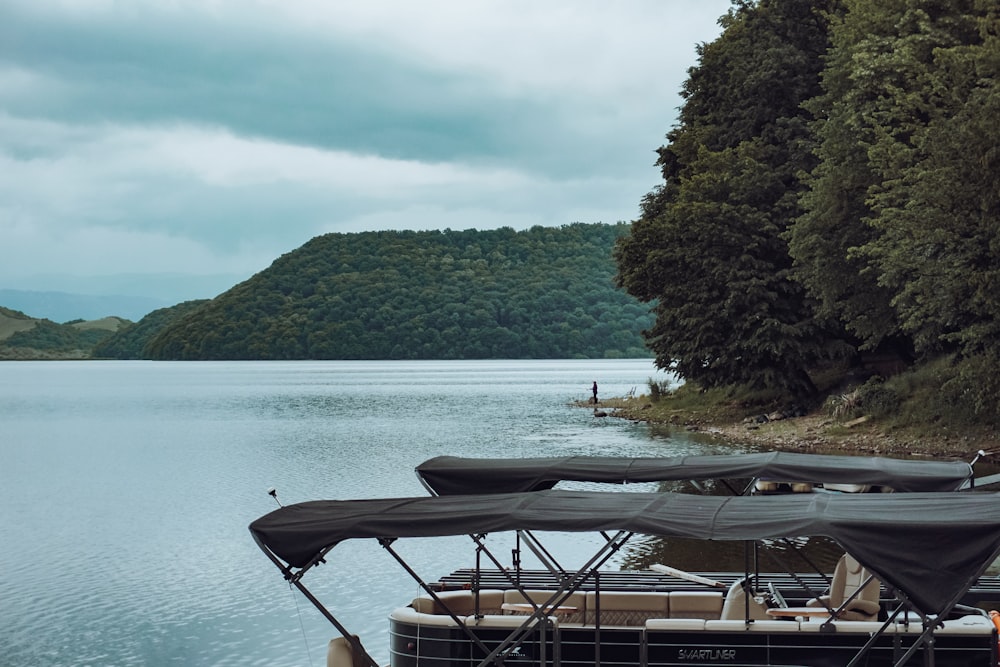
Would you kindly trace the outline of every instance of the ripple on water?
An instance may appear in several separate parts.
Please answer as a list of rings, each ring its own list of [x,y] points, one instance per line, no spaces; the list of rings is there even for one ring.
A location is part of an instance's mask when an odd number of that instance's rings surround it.
[[[577,454],[658,455],[698,445],[649,435],[649,429],[624,422],[595,424],[591,413],[568,404],[588,396],[591,381],[597,379],[603,395],[623,394],[655,374],[649,361],[583,361],[410,363],[342,362],[258,363],[60,363],[3,365],[0,397],[5,436],[0,443],[0,482],[7,504],[0,521],[5,547],[0,553],[0,655],[12,665],[265,665],[277,667],[324,664],[326,644],[335,631],[300,594],[292,591],[251,540],[246,525],[276,506],[264,490],[274,485],[283,504],[307,499],[424,495],[412,469],[426,458],[444,454],[485,457]],[[388,612],[421,591],[378,545],[339,546],[305,582],[385,664]],[[432,540],[399,546],[430,579],[475,562],[467,539],[443,548]],[[551,545],[559,557],[571,563],[591,547],[582,536],[568,535]]]

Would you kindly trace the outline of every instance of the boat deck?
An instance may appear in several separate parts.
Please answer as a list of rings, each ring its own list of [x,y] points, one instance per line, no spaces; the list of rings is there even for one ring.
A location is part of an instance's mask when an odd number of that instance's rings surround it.
[[[909,616],[894,621],[825,619],[826,610],[783,608],[787,615],[744,620],[744,609],[730,601],[733,591],[691,589],[690,582],[661,582],[662,574],[618,573],[616,590],[602,589],[573,592],[542,613],[535,606],[549,600],[551,588],[513,590],[500,573],[478,579],[491,587],[467,590],[473,571],[460,571],[447,578],[455,588],[421,596],[390,614],[391,667],[474,667],[491,662],[526,667],[678,667],[684,665],[763,667],[845,667],[863,650],[865,667],[924,667],[927,654],[920,642],[925,625]],[[968,611],[937,626],[932,645],[936,667],[997,667],[997,630],[985,613]],[[521,585],[552,583],[552,576],[544,572],[522,573]],[[733,579],[732,573],[718,573],[720,582]],[[544,613],[543,623],[525,617]],[[758,602],[749,612],[760,611]]]
[[[705,586],[665,574],[647,570],[603,571],[599,572],[599,587],[605,591],[658,591],[662,592],[679,591],[706,590]],[[506,589],[515,587],[510,578],[525,589],[553,589],[560,583],[554,574],[546,570],[522,570],[518,572],[504,572],[494,569],[481,569],[478,574],[478,586],[483,589]],[[827,586],[827,580],[817,573],[797,573],[795,577],[783,572],[761,572],[760,576],[761,582],[772,582],[791,606],[797,606],[813,596],[804,588],[803,584],[813,591],[823,591]],[[987,609],[1000,609],[1000,576],[990,575],[980,578],[961,600],[961,604]],[[441,590],[469,589],[477,579],[477,573],[473,568],[457,570],[439,579],[437,588]],[[721,582],[727,586],[744,576],[740,572],[706,572],[698,571],[698,575]],[[579,588],[583,591],[595,590],[597,586],[593,578],[588,578]],[[893,597],[884,589],[882,598],[888,599]]]

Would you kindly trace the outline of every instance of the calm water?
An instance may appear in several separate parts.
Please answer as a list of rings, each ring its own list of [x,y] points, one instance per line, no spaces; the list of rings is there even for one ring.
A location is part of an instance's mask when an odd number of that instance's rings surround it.
[[[151,362],[8,362],[0,365],[0,488],[3,494],[0,522],[0,665],[221,665],[322,666],[332,629],[301,596],[292,592],[251,540],[246,525],[277,506],[265,491],[273,486],[284,504],[313,499],[425,495],[412,468],[431,456],[542,456],[567,454],[672,455],[724,449],[619,420],[599,419],[569,403],[588,398],[591,382],[598,381],[602,398],[645,391],[648,378],[667,379],[646,360],[606,361],[314,362],[155,363]],[[402,570],[376,545],[350,543],[337,548],[305,581],[384,664],[387,611],[420,592]],[[415,540],[399,548],[429,579],[474,564],[466,537],[449,544]],[[567,536],[554,548],[569,564],[589,548],[586,536]]]

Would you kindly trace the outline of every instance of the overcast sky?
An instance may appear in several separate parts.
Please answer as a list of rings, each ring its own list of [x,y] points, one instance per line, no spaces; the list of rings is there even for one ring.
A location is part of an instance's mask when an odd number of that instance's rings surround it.
[[[632,0],[593,2],[581,0],[351,0],[1,0],[0,16],[0,288],[83,290],[94,276],[120,275],[120,294],[140,275],[248,277],[321,233],[395,229],[480,229],[633,220],[642,196],[659,182],[654,152],[676,119],[680,88],[696,57],[695,44],[714,40],[730,0]]]

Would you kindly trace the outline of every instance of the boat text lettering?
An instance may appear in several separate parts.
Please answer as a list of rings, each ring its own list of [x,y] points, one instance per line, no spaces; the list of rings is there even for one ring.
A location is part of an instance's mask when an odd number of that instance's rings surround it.
[[[736,658],[736,649],[680,649],[678,652],[678,659],[682,661],[705,661],[712,660],[717,661],[721,660],[732,661]]]

